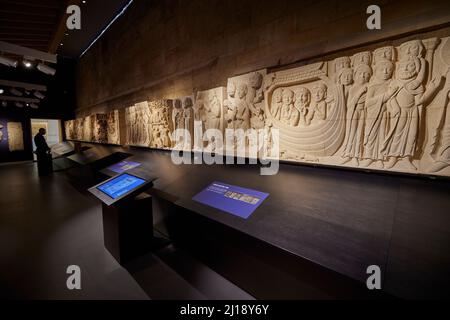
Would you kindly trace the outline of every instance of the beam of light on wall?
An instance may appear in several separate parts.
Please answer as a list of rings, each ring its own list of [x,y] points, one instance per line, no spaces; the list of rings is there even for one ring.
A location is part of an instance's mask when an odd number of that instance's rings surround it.
[[[130,0],[123,8],[111,21],[100,33],[91,43],[85,50],[81,53],[80,58],[96,43],[110,27],[118,18],[124,14],[124,13],[133,2],[135,0]]]

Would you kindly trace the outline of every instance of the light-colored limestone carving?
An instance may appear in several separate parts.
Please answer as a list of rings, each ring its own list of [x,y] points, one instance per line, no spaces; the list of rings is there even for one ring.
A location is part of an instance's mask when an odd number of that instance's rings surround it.
[[[280,156],[283,160],[413,173],[429,173],[450,176],[450,42],[449,38],[432,38],[421,40],[411,40],[397,46],[386,46],[334,59],[267,74],[265,69],[228,79],[227,86],[199,92],[194,96],[173,101],[143,102],[125,110],[127,144],[158,148],[190,149],[210,151],[219,149],[212,137],[207,137],[209,144],[202,140],[205,130],[216,129],[223,133],[227,129],[265,129],[269,132],[280,130]],[[192,144],[188,145],[176,137],[173,143],[170,138],[174,129],[188,129],[192,138]],[[83,129],[88,123],[78,120],[73,123],[73,136],[79,139],[88,128]],[[273,143],[270,135],[265,137],[267,153]],[[244,141],[233,141],[234,145],[249,145],[246,137]]]
[[[365,107],[368,85],[372,72],[371,68],[366,63],[360,63],[356,68],[354,74],[354,83],[350,89],[347,103],[346,138],[344,145],[343,158],[345,159],[343,163],[345,163],[353,160],[357,166],[359,165],[359,161],[362,157],[363,149],[363,141],[366,116],[366,107]]]
[[[74,139],[80,141],[84,140],[83,139],[84,133],[84,118],[79,118],[75,120],[76,134]]]
[[[150,109],[150,117],[151,139],[150,146],[154,148],[165,149],[172,148],[172,143],[171,134],[173,130],[173,127],[171,123],[170,116],[172,112],[173,104],[173,100],[158,100],[156,101],[150,101],[148,105]]]
[[[118,109],[108,113],[106,123],[107,121],[107,142],[110,144],[114,144],[119,145],[120,143],[120,132],[119,117],[119,113]]]
[[[18,151],[23,151],[24,149],[24,139],[23,132],[22,123],[18,122],[8,122],[7,124],[8,138],[9,151],[11,152]]]
[[[3,128],[4,128],[2,124],[0,124],[0,143],[3,139],[3,134],[4,136],[3,132]]]
[[[192,145],[193,141],[184,135],[184,130],[188,131],[191,137],[193,137],[194,131],[194,96],[187,96],[179,99],[175,99],[173,103],[174,104],[171,117],[172,121],[172,125],[174,130],[178,130],[175,135],[174,148],[175,149],[188,151],[192,149]]]
[[[108,143],[108,139],[107,128],[108,130],[107,115],[105,114],[96,114],[94,117],[93,138],[92,142],[103,143]]]
[[[82,141],[90,142],[94,141],[94,130],[96,118],[95,115],[91,115],[84,118],[83,130]]]
[[[226,87],[219,87],[214,89],[198,92],[197,95],[196,111],[197,115],[196,118],[200,117],[204,117],[204,127],[206,134],[208,129],[216,129],[223,133],[224,131],[224,102],[226,95]],[[244,95],[244,87],[243,85],[240,92],[238,88],[237,90],[236,96],[238,100],[236,100],[236,117],[240,117],[240,108],[244,109],[247,105],[245,99],[246,91]],[[214,137],[210,136],[207,134],[206,137],[209,142],[205,147],[207,151],[211,151],[213,149],[220,148],[223,146],[217,146],[213,143]],[[239,91],[241,97],[239,99]]]
[[[341,146],[343,142],[345,134],[345,115],[346,109],[344,97],[344,85],[350,85],[352,81],[336,83],[332,78],[328,77],[328,63],[321,62],[293,69],[281,71],[268,75],[272,80],[265,93],[265,100],[267,120],[272,124],[274,129],[278,129],[280,133],[280,150],[282,159],[294,159],[300,157],[309,158],[330,156],[334,155]],[[312,96],[311,91],[316,92],[316,87],[327,88],[326,109],[326,121],[313,120],[316,113],[311,118],[315,105],[311,107]],[[334,68],[340,75],[345,70],[350,70],[350,59],[346,57],[342,59],[337,59],[338,64]],[[280,118],[277,117],[279,108],[281,111]],[[322,97],[316,100],[323,101]]]
[[[134,146],[149,147],[151,146],[151,140],[152,136],[151,131],[151,113],[149,105],[147,101],[143,101],[132,106],[126,109],[125,114],[125,121],[127,129],[126,144]]]
[[[450,95],[449,67],[450,63],[450,38],[406,41],[398,47],[388,46],[358,53],[350,57],[344,56],[328,62],[322,62],[268,74],[265,81],[268,85],[265,95],[266,122],[280,131],[280,151],[282,160],[315,162],[331,165],[339,165],[417,173],[428,172],[450,176]]]

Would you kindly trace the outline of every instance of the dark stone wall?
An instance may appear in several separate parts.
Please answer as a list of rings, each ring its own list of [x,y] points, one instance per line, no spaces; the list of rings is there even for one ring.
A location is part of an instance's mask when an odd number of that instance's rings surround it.
[[[359,51],[366,48],[377,47],[383,42],[397,44],[411,37],[450,36],[450,2],[446,0],[358,0],[183,0],[135,0],[129,9],[79,61],[77,67],[77,115],[82,116],[90,113],[123,108],[145,99],[173,98],[191,94],[196,91],[225,85],[228,77],[267,67],[278,68]],[[371,31],[366,28],[366,8],[373,3],[382,8],[382,30]]]

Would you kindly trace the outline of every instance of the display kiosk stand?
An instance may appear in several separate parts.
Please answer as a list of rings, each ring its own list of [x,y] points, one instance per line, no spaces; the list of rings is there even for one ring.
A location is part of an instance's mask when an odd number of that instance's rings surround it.
[[[121,265],[131,260],[147,253],[151,250],[153,235],[152,199],[150,195],[143,193],[135,197],[126,201],[110,206],[103,203],[102,207],[104,240],[105,247]]]
[[[124,264],[151,251],[153,240],[153,228],[152,197],[144,192],[153,186],[152,182],[156,179],[143,178],[130,174],[124,173],[103,182],[89,189],[90,192],[102,201],[103,228],[104,230],[104,243],[106,248],[120,264]]]

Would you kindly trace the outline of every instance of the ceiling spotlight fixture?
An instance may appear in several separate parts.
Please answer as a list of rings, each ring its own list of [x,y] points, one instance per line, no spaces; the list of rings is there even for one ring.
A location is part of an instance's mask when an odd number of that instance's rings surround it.
[[[34,94],[34,96],[42,100],[43,99],[45,98],[45,94],[44,96],[41,92],[37,91],[35,91]]]
[[[7,107],[7,102],[6,101],[2,101],[2,103],[1,103],[3,107]]]
[[[42,72],[49,75],[55,75],[56,71],[55,69],[48,66],[42,63],[40,63],[37,65],[37,69]]]
[[[4,93],[4,89],[0,89],[0,94],[3,94]]]
[[[16,107],[21,108],[25,107],[24,106],[22,103],[18,102],[15,103]]]
[[[15,60],[2,56],[0,56],[0,64],[4,64],[3,65],[16,68],[18,64],[18,62],[19,61]]]
[[[29,61],[24,59],[23,62],[24,66],[27,68],[31,68],[33,64],[31,64],[33,63]]]
[[[29,105],[32,109],[38,109],[39,107],[39,106],[33,103]]]
[[[20,98],[23,94],[22,92],[14,88],[13,87],[10,91],[10,93],[16,96],[20,96]]]

